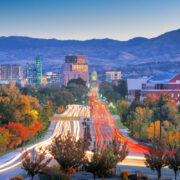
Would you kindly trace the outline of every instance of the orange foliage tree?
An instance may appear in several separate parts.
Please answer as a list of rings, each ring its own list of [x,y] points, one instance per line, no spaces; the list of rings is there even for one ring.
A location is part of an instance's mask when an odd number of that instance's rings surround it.
[[[26,96],[21,94],[18,88],[17,88],[11,84],[9,85],[11,86],[4,86],[0,87],[0,126],[2,126],[1,131],[1,137],[3,137],[8,140],[8,144],[4,143],[3,140],[0,139],[3,148],[7,145],[7,147],[11,149],[23,144],[23,142],[33,137],[36,133],[41,127],[41,123],[37,120],[39,120],[39,112],[41,108],[37,99],[30,96]]]

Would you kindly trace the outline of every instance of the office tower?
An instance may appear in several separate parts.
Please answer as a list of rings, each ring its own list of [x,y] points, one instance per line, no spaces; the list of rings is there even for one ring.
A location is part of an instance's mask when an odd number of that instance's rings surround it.
[[[36,82],[37,84],[41,84],[42,74],[42,66],[40,57],[38,56],[36,59]]]
[[[73,79],[77,79],[79,78],[83,79],[88,85],[88,64],[87,64],[85,56],[66,56],[65,59],[65,64],[63,64],[62,76],[63,80],[63,84],[66,85],[68,84],[69,80]]]
[[[28,83],[31,84],[41,84],[42,80],[42,65],[40,57],[38,56],[34,62],[26,63],[25,74],[25,78],[26,78]]]

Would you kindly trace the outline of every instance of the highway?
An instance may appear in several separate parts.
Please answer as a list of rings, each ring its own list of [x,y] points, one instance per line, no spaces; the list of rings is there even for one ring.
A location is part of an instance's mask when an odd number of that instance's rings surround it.
[[[40,151],[40,149],[45,150],[49,149],[47,147],[51,145],[54,138],[61,134],[61,135],[65,135],[69,132],[77,138],[75,139],[79,139],[79,137],[83,135],[82,128],[83,130],[80,120],[75,120],[72,118],[77,117],[87,117],[90,115],[89,111],[88,106],[74,105],[70,105],[66,108],[68,109],[60,116],[68,117],[72,119],[71,120],[65,121],[58,121],[56,124],[52,133],[48,138],[37,143],[24,148],[30,152],[34,149],[38,152]],[[17,171],[14,170],[22,164],[22,151],[23,150],[19,149],[14,154],[14,156],[8,156],[8,154],[5,155],[5,157],[1,157],[0,160],[0,179],[7,177],[8,180],[9,175],[13,174],[17,175]],[[60,115],[56,115],[54,116],[58,116]]]
[[[55,115],[56,121],[55,125],[51,128],[50,135],[43,140],[37,143],[27,147],[26,148],[30,153],[34,148],[36,152],[39,152],[41,148],[47,152],[49,156],[48,147],[52,144],[53,138],[60,134],[65,136],[69,132],[76,137],[76,140],[83,136],[83,126],[81,121],[84,117],[88,118],[92,117],[92,121],[89,122],[92,139],[95,140],[96,144],[98,148],[103,149],[107,144],[107,143],[111,142],[114,136],[128,145],[129,149],[129,154],[124,161],[118,164],[118,168],[122,168],[123,170],[127,170],[133,173],[138,170],[143,172],[151,177],[156,177],[156,173],[145,167],[143,153],[148,151],[148,148],[143,146],[123,135],[119,132],[109,111],[106,105],[98,100],[96,91],[92,90],[90,94],[90,98],[91,108],[89,106],[73,105],[68,105],[66,110],[63,114],[59,115]],[[26,173],[21,169],[22,159],[21,149],[17,150],[17,152],[14,152],[14,156],[5,155],[6,158],[0,157],[0,179],[5,180],[11,178],[9,177],[20,175]],[[173,172],[167,168],[163,168],[163,173],[164,177],[173,177]],[[88,157],[92,156],[92,151],[86,151]],[[60,120],[64,118],[68,118],[68,120]]]
[[[96,144],[98,148],[102,149],[107,143],[112,141],[112,138],[116,137],[118,139],[123,142],[127,144],[129,148],[129,152],[142,155],[145,154],[143,153],[148,151],[148,148],[139,144],[136,142],[126,137],[120,133],[117,129],[113,119],[106,105],[100,101],[98,99],[98,94],[97,90],[91,90],[90,95],[90,102],[92,107],[91,112],[92,110],[92,116],[94,128],[94,132],[96,137]]]

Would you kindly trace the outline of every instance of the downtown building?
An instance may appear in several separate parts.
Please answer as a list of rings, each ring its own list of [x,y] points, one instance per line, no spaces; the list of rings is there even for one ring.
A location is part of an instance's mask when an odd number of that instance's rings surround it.
[[[88,74],[88,64],[87,64],[85,56],[66,56],[65,58],[65,62],[62,67],[62,84],[66,86],[67,86],[68,82],[72,79],[76,79],[80,78],[84,80],[88,86],[89,77]]]
[[[42,80],[42,65],[40,57],[38,56],[35,60],[34,62],[26,63],[25,70],[25,78],[28,84],[41,84]]]
[[[23,78],[23,74],[22,65],[18,64],[0,64],[0,84],[9,84],[11,82],[15,83],[13,84],[17,83],[21,83],[21,82]]]
[[[142,84],[142,90],[141,94],[143,98],[144,97],[148,94],[153,94],[151,95],[159,96],[160,94],[172,96],[170,97],[176,101],[176,102],[180,101],[180,74],[172,73],[165,73],[163,74],[157,75],[150,78],[147,82]]]
[[[123,77],[122,76],[120,71],[108,71],[110,72],[106,72],[106,81],[109,81],[110,82],[119,80]]]
[[[133,79],[127,79],[128,89],[128,99],[129,101],[133,101],[135,98],[140,100],[141,101],[149,94],[156,96],[162,95],[161,94],[170,96],[171,98],[175,100],[175,102],[179,102],[180,100],[180,74],[172,73],[162,73],[164,74],[160,74],[150,77],[151,78]]]

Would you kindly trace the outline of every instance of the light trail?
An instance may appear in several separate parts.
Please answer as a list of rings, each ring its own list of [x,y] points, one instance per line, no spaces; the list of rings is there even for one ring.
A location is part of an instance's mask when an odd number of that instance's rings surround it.
[[[72,133],[76,138],[76,140],[78,140],[80,136],[80,123],[77,119],[77,121],[75,121],[73,128],[74,126],[75,131],[71,130],[71,122],[69,121],[61,121],[57,122],[53,132],[51,136],[46,140],[40,142],[30,146],[25,149],[28,151],[32,151],[30,150],[35,149],[35,151],[39,153],[41,148],[43,149],[41,150],[46,150],[48,154],[48,145],[49,147],[52,143],[53,139],[61,134],[64,136],[65,134],[66,136],[68,132]],[[19,152],[11,159],[7,161],[2,164],[0,164],[0,173],[2,173],[10,170],[22,164],[22,152]],[[78,106],[71,105],[67,107],[69,108],[61,115],[67,116],[71,116],[73,115],[79,117],[80,113]],[[85,110],[85,108],[82,109]]]
[[[110,136],[112,139],[112,137],[108,129],[107,124],[110,127],[114,137],[118,138],[121,141],[127,144],[130,149],[133,153],[137,153],[142,154],[147,151],[150,150],[146,147],[136,143],[124,136],[118,131],[114,123],[114,121],[109,111],[108,110],[107,106],[101,102],[97,99],[97,91],[93,90],[90,93],[90,97],[89,97],[91,105],[92,105],[92,113],[95,114],[96,112],[96,116],[93,116],[93,123],[95,131],[97,126],[99,132],[95,132],[95,135],[98,140],[99,140],[100,133],[103,137],[103,139],[106,139],[111,142],[110,140]],[[96,117],[97,115],[96,111],[99,110],[100,112],[100,117],[99,119]],[[99,124],[100,123],[102,131],[102,133],[100,129]],[[100,122],[97,122],[98,121]]]

